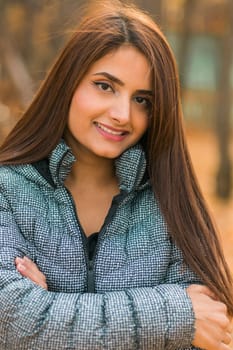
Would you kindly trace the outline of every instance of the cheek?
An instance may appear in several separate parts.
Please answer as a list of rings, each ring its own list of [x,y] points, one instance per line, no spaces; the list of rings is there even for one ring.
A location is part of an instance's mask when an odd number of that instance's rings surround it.
[[[140,135],[141,136],[145,133],[149,126],[149,122],[148,118],[143,118],[143,120],[139,123],[138,128],[138,132]]]
[[[68,119],[68,127],[72,130],[78,130],[81,126],[82,128],[83,122],[85,125],[85,121],[88,121],[88,116],[90,113],[90,108],[91,106],[89,102],[90,102],[88,97],[87,99],[87,94],[84,94],[77,91],[74,95],[71,102]]]
[[[72,114],[75,114],[77,118],[81,121],[86,122],[90,121],[105,111],[108,107],[103,99],[102,99],[90,89],[82,89],[77,91],[74,95],[72,100],[71,107]]]
[[[88,98],[88,94],[84,93],[83,92],[78,90],[74,95],[72,99],[71,106],[71,112],[84,111],[90,106],[90,99]]]

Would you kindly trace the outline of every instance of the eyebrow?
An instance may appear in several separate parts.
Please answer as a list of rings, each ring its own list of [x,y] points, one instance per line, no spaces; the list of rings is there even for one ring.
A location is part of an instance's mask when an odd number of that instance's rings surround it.
[[[99,72],[92,75],[97,76],[99,75],[104,76],[108,79],[115,83],[116,83],[121,86],[124,86],[125,85],[123,81],[118,78],[107,72]],[[153,94],[151,90],[140,89],[136,91],[138,92],[136,93],[140,93],[141,94],[153,96]]]

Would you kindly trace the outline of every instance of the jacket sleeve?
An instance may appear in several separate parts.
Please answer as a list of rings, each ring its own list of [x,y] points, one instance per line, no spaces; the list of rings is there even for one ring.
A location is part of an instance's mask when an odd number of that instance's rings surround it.
[[[49,292],[32,283],[29,279],[23,278],[15,269],[14,260],[16,256],[27,254],[26,243],[16,224],[7,201],[0,194],[0,350],[7,350],[93,350],[119,350],[180,349],[188,348],[191,343],[194,331],[194,317],[191,302],[185,291],[184,284],[189,281],[177,281],[171,278],[175,269],[180,268],[176,257],[171,265],[172,274],[168,273],[167,283],[153,288],[146,287],[99,294],[83,293],[72,294]]]

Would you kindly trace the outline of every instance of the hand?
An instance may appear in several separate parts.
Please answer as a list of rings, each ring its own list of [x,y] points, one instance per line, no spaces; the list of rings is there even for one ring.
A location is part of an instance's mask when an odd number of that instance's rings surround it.
[[[27,257],[26,256],[22,258],[17,257],[15,260],[15,263],[17,271],[23,276],[30,279],[30,280],[43,288],[47,290],[48,289],[45,276],[39,269],[35,263]]]
[[[192,344],[196,347],[202,348],[208,350],[229,350],[232,348],[229,345],[231,341],[231,336],[232,328],[230,324],[230,321],[227,315],[227,308],[225,304],[217,300],[215,295],[205,286],[197,285],[192,285],[187,288],[187,292],[192,301],[195,318],[195,332],[194,339]]]

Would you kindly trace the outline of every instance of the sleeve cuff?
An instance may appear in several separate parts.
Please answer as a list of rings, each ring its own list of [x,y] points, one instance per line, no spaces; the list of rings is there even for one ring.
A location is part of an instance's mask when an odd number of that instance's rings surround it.
[[[195,316],[193,311],[192,302],[185,289],[179,286],[175,285],[166,285],[161,285],[163,286],[156,288],[163,296],[166,308],[167,320],[167,327],[165,343],[166,345],[166,350],[172,349],[185,348],[190,348],[192,342],[194,337],[195,329]]]

